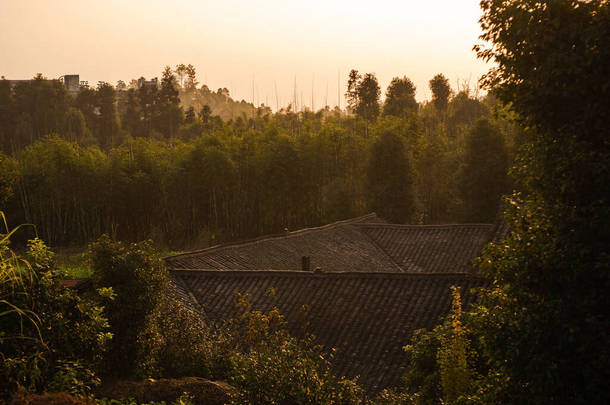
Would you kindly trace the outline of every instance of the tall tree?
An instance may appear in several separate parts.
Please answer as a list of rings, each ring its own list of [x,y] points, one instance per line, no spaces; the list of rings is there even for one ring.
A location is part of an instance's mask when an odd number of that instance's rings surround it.
[[[195,67],[191,64],[188,64],[185,69],[185,71],[187,79],[185,83],[184,84],[184,90],[188,92],[193,91],[197,88],[198,83],[196,76],[196,71]]]
[[[86,122],[82,112],[75,108],[71,107],[67,113],[65,135],[66,139],[71,142],[80,143],[86,138],[88,134],[88,130],[86,126]]]
[[[121,119],[122,128],[128,132],[133,137],[142,136],[141,107],[140,109],[139,100],[136,89],[130,88],[123,97],[124,107],[122,108]]]
[[[461,91],[450,100],[447,112],[447,131],[448,135],[455,137],[471,128],[479,118],[489,115],[489,111],[487,106],[477,99],[471,96],[467,90]]]
[[[63,84],[57,80],[49,80],[39,74],[32,80],[20,83],[14,88],[14,96],[15,108],[19,111],[30,115],[33,133],[33,138],[37,139],[48,134],[61,132],[65,126],[65,119],[66,113],[72,101],[71,98]]]
[[[179,93],[177,87],[176,79],[169,66],[164,69],[161,82],[161,87],[158,94],[158,101],[156,107],[156,121],[155,128],[167,138],[172,138],[176,136],[179,127],[183,120],[183,112],[180,104]]]
[[[610,125],[610,96],[610,2],[602,0],[580,1],[558,1],[518,0],[502,1],[483,0],[481,4],[484,13],[480,21],[483,32],[482,39],[489,43],[475,48],[481,58],[495,62],[483,82],[503,102],[511,105],[528,131],[529,141],[516,169],[516,176],[528,193],[524,196],[513,195],[507,217],[512,232],[508,240],[492,249],[483,262],[497,287],[486,296],[486,307],[480,312],[480,341],[485,342],[491,368],[483,390],[483,403],[512,403],[581,404],[610,402],[609,380],[610,348],[607,343],[610,321],[607,312],[610,307],[610,258],[608,254],[610,238],[610,143],[607,136]]]
[[[405,76],[402,78],[394,77],[387,89],[385,102],[383,110],[383,115],[390,115],[399,117],[403,117],[405,114],[417,112],[418,106],[415,96],[416,88],[410,79]]]
[[[15,128],[15,109],[13,95],[9,81],[3,77],[0,81],[0,148],[6,152],[13,152],[15,146],[13,136]]]
[[[451,90],[448,79],[442,74],[437,74],[434,78],[430,80],[429,85],[432,92],[432,100],[435,106],[439,112],[444,113],[446,110],[448,105],[449,97],[451,94]]]
[[[413,187],[413,178],[409,161],[403,139],[391,131],[384,131],[373,145],[366,175],[366,185],[370,208],[384,218],[394,223],[407,223],[411,221],[415,210]]]
[[[112,85],[108,83],[100,83],[97,89],[97,97],[99,112],[99,129],[98,138],[101,145],[107,148],[112,148],[118,146],[119,142],[119,122],[116,101],[116,92]]]
[[[190,124],[194,122],[195,120],[195,111],[193,107],[192,106],[188,108],[185,113],[185,122],[186,124]]]
[[[178,64],[180,65],[176,65],[176,67],[174,71],[178,78],[179,83],[178,83],[181,88],[183,87],[184,79],[184,78],[187,74],[187,66],[184,64]]]
[[[158,110],[159,97],[158,95],[159,91],[157,86],[141,85],[136,92],[140,112],[142,127],[142,135],[147,138],[151,136],[153,128],[153,119],[155,121]],[[142,76],[138,82],[144,82],[145,80]]]
[[[14,134],[11,141],[12,149],[13,153],[15,153],[20,149],[25,146],[34,142],[34,131],[33,127],[32,118],[30,114],[26,112],[22,112],[17,116]]]
[[[379,99],[380,95],[380,89],[376,77],[371,73],[367,73],[362,78],[357,88],[358,103],[355,110],[356,114],[360,116],[367,122],[374,122],[379,115],[380,109]]]
[[[76,96],[75,102],[74,104],[77,109],[81,111],[85,119],[87,126],[91,132],[97,136],[99,126],[97,110],[98,104],[98,94],[95,89],[93,89],[87,86],[82,86]]]
[[[356,69],[352,69],[349,74],[347,86],[347,91],[345,95],[347,102],[348,109],[353,112],[355,112],[359,103],[358,88],[359,84],[361,80],[361,76]]]
[[[204,125],[208,125],[211,115],[211,109],[208,105],[204,105],[201,109],[198,115]]]
[[[448,138],[442,133],[435,132],[419,138],[419,143],[416,147],[416,168],[418,184],[417,190],[418,200],[421,204],[422,212],[422,221],[426,224],[434,224],[456,222],[457,218],[455,215],[458,197],[456,186],[457,154]]]
[[[506,147],[502,135],[499,130],[486,119],[479,119],[466,137],[464,164],[459,183],[461,196],[464,207],[463,221],[468,222],[478,222],[487,223],[494,222],[500,207],[501,195],[507,192],[507,171],[508,167]]]

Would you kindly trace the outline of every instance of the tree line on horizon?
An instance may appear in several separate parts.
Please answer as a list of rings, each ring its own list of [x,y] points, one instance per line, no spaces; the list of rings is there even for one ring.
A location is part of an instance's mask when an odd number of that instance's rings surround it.
[[[415,101],[415,86],[407,77],[395,78],[388,87],[384,104],[380,103],[380,88],[374,75],[351,72],[347,87],[348,112],[326,109],[296,112],[289,108],[274,113],[264,107],[225,121],[206,104],[198,111],[183,104],[181,95],[208,90],[204,85],[199,90],[193,68],[184,72],[179,64],[175,70],[166,67],[158,86],[140,82],[125,91],[102,82],[94,89],[85,86],[73,98],[60,83],[40,77],[11,89],[7,81],[0,81],[0,115],[4,152],[0,158],[0,185],[4,191],[1,203],[11,222],[36,224],[39,234],[52,244],[84,244],[105,232],[125,241],[152,237],[163,245],[175,247],[197,246],[326,223],[374,211],[391,222],[418,224],[465,222],[493,222],[498,212],[500,195],[510,189],[506,171],[519,141],[519,131],[508,112],[491,95],[478,100],[465,88],[455,94],[444,75],[437,75],[429,82],[434,96],[432,102],[420,104]],[[220,97],[230,96],[219,88]]]

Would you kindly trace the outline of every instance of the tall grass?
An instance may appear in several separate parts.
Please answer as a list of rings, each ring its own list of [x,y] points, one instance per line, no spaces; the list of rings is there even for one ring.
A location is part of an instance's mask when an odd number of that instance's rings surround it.
[[[29,322],[36,328],[39,340],[43,343],[42,337],[39,327],[40,320],[36,313],[30,310],[21,308],[13,303],[11,299],[17,291],[30,291],[28,287],[34,283],[36,275],[27,261],[18,257],[9,247],[10,243],[10,238],[22,225],[17,226],[11,230],[8,225],[4,212],[0,211],[1,224],[4,228],[4,232],[0,234],[0,318],[14,314],[18,315],[20,326],[22,332],[24,322]],[[28,339],[22,333],[17,336],[7,336],[0,329],[0,343],[2,340],[15,338]]]

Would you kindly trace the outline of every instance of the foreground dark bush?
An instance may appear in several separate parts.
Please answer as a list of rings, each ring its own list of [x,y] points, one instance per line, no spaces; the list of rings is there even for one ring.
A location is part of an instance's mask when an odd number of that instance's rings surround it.
[[[312,337],[299,340],[289,335],[285,328],[284,319],[276,309],[266,313],[251,310],[248,296],[237,295],[235,302],[244,310],[242,315],[232,320],[229,326],[229,333],[236,349],[231,356],[231,371],[230,382],[238,392],[233,398],[232,404],[318,404],[322,405],[341,404],[360,404],[365,394],[355,380],[335,376],[331,369],[332,354],[325,353],[321,346],[314,344]]]
[[[107,314],[113,336],[105,362],[105,374],[112,377],[137,378],[157,376],[159,372],[158,355],[163,343],[159,328],[159,321],[161,317],[163,304],[167,294],[168,274],[164,264],[153,249],[150,242],[127,244],[112,241],[107,235],[90,245],[90,254],[93,266],[95,284],[99,287],[111,287],[117,296],[107,308]]]
[[[159,329],[163,340],[163,344],[158,354],[158,361],[159,367],[164,377],[182,377],[191,376],[212,378],[212,359],[215,347],[219,342],[205,326],[200,316],[170,294],[163,306],[163,311],[165,315],[160,318],[160,325]],[[226,372],[220,375],[216,372],[215,378],[225,378]]]
[[[99,368],[107,343],[111,336],[108,332],[108,324],[103,312],[104,298],[94,291],[82,296],[77,295],[75,291],[63,287],[59,281],[62,275],[55,269],[52,252],[38,239],[30,242],[25,259],[17,258],[8,248],[8,240],[5,236],[0,243],[0,401],[8,400],[20,385],[31,392],[40,392],[44,390],[61,390],[86,395],[100,382],[95,373]],[[107,298],[112,291],[102,290]]]

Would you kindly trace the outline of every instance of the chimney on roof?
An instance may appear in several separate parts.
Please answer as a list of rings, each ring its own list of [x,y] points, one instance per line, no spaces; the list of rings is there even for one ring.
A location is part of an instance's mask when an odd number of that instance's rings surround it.
[[[308,256],[302,256],[301,261],[302,266],[302,271],[310,271],[310,257]]]

